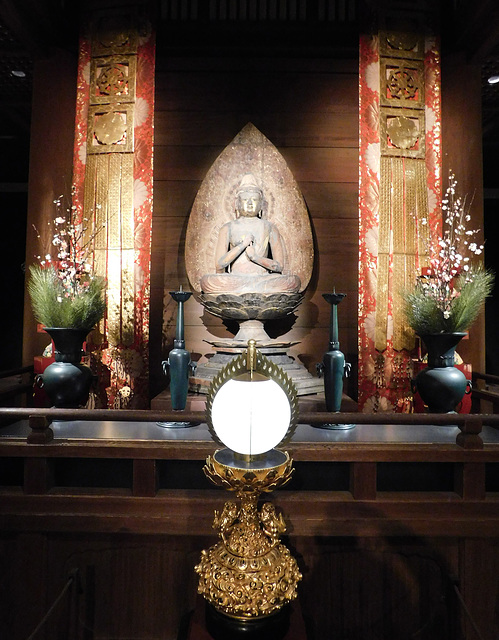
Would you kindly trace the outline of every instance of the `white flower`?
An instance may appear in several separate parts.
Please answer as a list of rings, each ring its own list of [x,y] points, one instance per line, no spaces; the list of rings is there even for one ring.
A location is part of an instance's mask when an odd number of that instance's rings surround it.
[[[368,145],[366,150],[365,159],[367,165],[372,172],[377,175],[379,174],[380,166],[380,143],[372,143]]]
[[[90,83],[90,62],[89,62],[83,67],[82,72],[82,76],[85,83],[88,84]]]
[[[134,126],[137,127],[143,124],[147,120],[149,113],[149,104],[144,98],[140,97],[136,100],[134,112]]]
[[[369,89],[374,92],[378,92],[380,87],[379,72],[379,62],[374,62],[367,66],[365,73],[365,78],[366,84]]]
[[[86,165],[86,154],[87,156],[86,149],[86,141],[78,147],[78,157],[80,161],[83,165]]]
[[[430,107],[426,107],[425,111],[426,129],[427,131],[431,131],[434,127],[436,122],[436,116],[434,110]]]
[[[372,256],[377,256],[378,252],[378,227],[372,227],[366,232],[365,238],[366,248]]]
[[[134,182],[134,188],[133,199],[134,209],[137,209],[141,207],[147,199],[148,195],[148,191],[147,187],[142,180],[136,179]]]

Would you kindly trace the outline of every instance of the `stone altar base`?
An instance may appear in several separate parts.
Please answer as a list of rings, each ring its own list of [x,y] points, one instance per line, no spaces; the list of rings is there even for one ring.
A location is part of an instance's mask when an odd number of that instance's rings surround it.
[[[257,346],[258,350],[272,362],[282,368],[295,385],[298,396],[321,393],[324,389],[324,380],[314,376],[303,365],[287,354],[290,343],[274,343],[270,346]],[[246,342],[239,346],[227,346],[221,343],[211,343],[215,348],[215,353],[208,361],[197,365],[195,374],[189,378],[189,391],[201,394],[206,394],[213,379],[230,360],[245,351],[247,347]]]

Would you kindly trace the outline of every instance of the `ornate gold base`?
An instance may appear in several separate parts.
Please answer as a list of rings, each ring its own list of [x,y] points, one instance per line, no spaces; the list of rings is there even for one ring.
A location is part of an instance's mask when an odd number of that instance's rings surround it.
[[[219,531],[220,541],[202,554],[200,562],[195,569],[199,576],[198,592],[217,610],[235,619],[244,620],[262,618],[277,612],[297,595],[296,586],[301,577],[296,561],[285,546],[279,542],[279,538],[285,531],[285,525],[282,515],[277,513],[272,503],[264,503],[259,512],[257,506],[258,498],[261,492],[271,491],[287,482],[292,474],[292,462],[287,453],[273,450],[270,457],[259,462],[231,459],[233,453],[227,450],[221,450],[208,457],[204,471],[210,480],[236,493],[240,501],[240,507],[233,501],[226,502],[221,513],[215,512],[214,527]]]

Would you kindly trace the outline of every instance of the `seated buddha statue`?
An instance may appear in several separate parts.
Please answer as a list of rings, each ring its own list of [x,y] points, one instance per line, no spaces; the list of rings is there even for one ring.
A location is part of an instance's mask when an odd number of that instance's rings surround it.
[[[237,293],[294,293],[300,290],[300,278],[296,275],[283,273],[285,266],[285,248],[280,234],[276,226],[262,216],[263,193],[252,174],[246,174],[242,179],[236,194],[235,212],[237,217],[223,225],[220,230],[215,252],[215,273],[202,275],[200,282],[201,290],[204,294]]]

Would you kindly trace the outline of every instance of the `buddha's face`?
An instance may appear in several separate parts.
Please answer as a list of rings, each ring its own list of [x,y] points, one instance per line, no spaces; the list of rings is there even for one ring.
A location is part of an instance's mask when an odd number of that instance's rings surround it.
[[[238,194],[236,204],[239,215],[247,217],[253,217],[258,215],[262,209],[263,199],[261,192],[255,189],[256,190],[247,190],[243,191]]]

